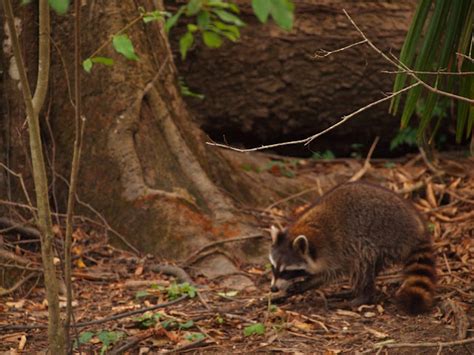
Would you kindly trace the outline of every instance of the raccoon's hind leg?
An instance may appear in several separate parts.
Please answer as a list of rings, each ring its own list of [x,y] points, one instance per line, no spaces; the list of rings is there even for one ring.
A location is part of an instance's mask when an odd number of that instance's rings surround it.
[[[353,284],[353,300],[349,303],[353,307],[357,307],[361,305],[374,303],[376,287],[375,286],[375,280],[377,275],[381,269],[382,265],[382,262],[378,261],[371,263],[361,265],[353,271],[353,276],[351,277]]]

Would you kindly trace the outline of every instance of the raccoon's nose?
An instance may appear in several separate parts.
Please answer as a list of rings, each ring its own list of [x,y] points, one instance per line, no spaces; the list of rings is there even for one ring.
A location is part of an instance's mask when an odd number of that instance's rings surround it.
[[[270,290],[272,291],[270,292],[278,292],[279,290],[279,289],[276,285],[272,285],[274,286],[271,286]]]

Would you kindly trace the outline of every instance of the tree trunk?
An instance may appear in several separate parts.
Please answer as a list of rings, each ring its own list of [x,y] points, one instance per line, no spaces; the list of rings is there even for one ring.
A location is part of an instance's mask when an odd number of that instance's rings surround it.
[[[191,90],[205,95],[204,101],[189,97],[187,101],[202,127],[213,139],[250,147],[306,137],[335,123],[342,117],[382,97],[392,89],[393,76],[380,72],[395,69],[366,45],[360,45],[324,58],[314,59],[314,54],[322,49],[331,51],[362,40],[341,10],[345,9],[371,40],[385,52],[397,54],[402,45],[417,2],[409,0],[397,1],[306,0],[296,1],[294,29],[288,33],[273,25],[261,25],[253,14],[248,0],[238,0],[242,12],[241,17],[246,23],[239,43],[227,43],[218,50],[207,48],[201,44],[196,45],[185,61],[177,60],[177,65],[180,73]],[[388,145],[399,127],[399,118],[388,115],[388,102],[368,110],[332,132],[319,138],[308,147],[296,146],[285,147],[280,152],[307,155],[316,150],[330,149],[341,154],[348,154],[351,150],[350,143],[364,143],[367,150],[377,134],[382,137],[375,154],[388,154]],[[179,27],[171,31],[172,48],[177,52],[179,38],[185,26],[182,22]],[[170,9],[174,7],[175,1],[169,1]]]
[[[250,176],[222,155],[219,150],[206,146],[204,133],[197,128],[179,93],[176,83],[176,70],[167,39],[161,23],[145,24],[141,21],[127,30],[140,60],[128,61],[114,52],[110,43],[99,55],[114,58],[116,64],[112,68],[95,65],[91,74],[83,75],[83,114],[86,119],[86,127],[78,187],[79,198],[91,205],[117,230],[127,237],[131,244],[141,251],[168,258],[182,258],[208,241],[248,234],[255,231],[255,220],[238,212],[236,205],[248,205],[263,201],[266,190],[277,196],[269,186],[259,188],[258,194],[251,190],[255,183]],[[64,211],[67,199],[67,188],[58,176],[68,177],[74,136],[74,108],[71,103],[70,78],[73,72],[73,22],[68,15],[64,17],[54,16],[53,33],[54,40],[51,87],[45,110],[41,113],[49,160],[52,166],[53,190],[52,203],[57,211]],[[152,2],[126,0],[119,2],[94,2],[83,7],[82,52],[85,58],[139,15],[139,5],[150,10],[154,9]],[[24,149],[24,111],[18,99],[19,92],[9,53],[4,51],[2,63],[4,70],[2,85],[8,94],[3,100],[8,108],[4,113],[9,120],[3,128],[3,137],[15,136],[16,140],[2,141],[2,154],[13,169],[23,173],[27,186],[31,186],[30,167]],[[35,82],[34,63],[37,55],[35,46],[30,45],[35,35],[34,7],[26,6],[17,12],[25,54],[30,70],[30,81]],[[19,184],[6,176],[2,182],[1,198],[21,201]],[[251,252],[261,254],[257,248],[250,248]],[[89,209],[83,208],[81,213],[90,213]]]

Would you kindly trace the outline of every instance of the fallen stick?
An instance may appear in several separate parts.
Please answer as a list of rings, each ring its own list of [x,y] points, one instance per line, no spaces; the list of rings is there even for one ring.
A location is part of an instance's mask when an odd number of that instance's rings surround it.
[[[424,347],[445,347],[463,345],[471,343],[474,343],[474,337],[470,338],[447,342],[431,342],[409,343],[389,343],[385,342],[379,343],[374,345],[374,348],[396,348],[407,347],[411,348]]]

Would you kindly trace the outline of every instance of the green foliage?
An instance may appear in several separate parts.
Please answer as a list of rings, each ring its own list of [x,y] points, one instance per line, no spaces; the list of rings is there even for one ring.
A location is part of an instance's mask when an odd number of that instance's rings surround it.
[[[240,38],[240,32],[239,28],[245,24],[235,15],[239,13],[239,9],[235,4],[220,0],[190,0],[188,3],[180,7],[178,11],[165,22],[165,29],[168,33],[183,15],[189,18],[195,18],[196,22],[187,26],[187,32],[181,36],[179,43],[181,56],[184,61],[194,42],[196,35],[201,35],[205,45],[210,48],[219,48],[223,43],[223,39],[226,38],[234,42]]]
[[[426,73],[430,72],[465,72],[474,70],[474,63],[456,54],[458,53],[471,57],[473,56],[472,40],[474,16],[474,2],[468,0],[446,1],[420,0],[400,55],[400,61],[407,67],[418,72],[416,75],[431,86],[443,91],[456,93],[461,96],[468,98],[474,97],[474,77],[470,75],[458,76]],[[410,89],[405,100],[401,121],[402,128],[407,127],[420,101],[424,102],[424,109],[419,117],[417,138],[418,142],[430,127],[432,132],[431,140],[436,133],[440,123],[446,116],[436,115],[436,108],[440,100],[441,96],[420,86]],[[459,143],[463,136],[467,138],[471,135],[474,118],[474,107],[467,102],[457,99],[457,121],[456,138]],[[393,91],[398,91],[403,88],[408,80],[416,81],[405,73],[399,73],[395,79]],[[401,100],[400,94],[392,100],[390,110],[393,114],[397,113]]]
[[[49,3],[51,7],[57,13],[62,15],[66,13],[69,7],[69,0],[49,0]]]
[[[101,355],[105,354],[109,347],[124,337],[126,333],[119,331],[111,331],[103,330],[94,334],[93,332],[84,332],[80,334],[79,339],[79,344],[85,344],[91,341],[95,335],[102,344],[100,352]],[[73,346],[75,348],[79,347],[78,346],[77,340],[75,340]]]
[[[362,157],[362,151],[361,151],[364,146],[363,144],[359,143],[354,143],[350,145],[352,151],[350,154],[350,156],[354,158],[359,159]]]
[[[168,12],[164,11],[158,11],[158,10],[147,12],[142,8],[140,8],[141,15],[144,23],[148,23],[156,21],[161,21],[165,19],[165,17],[169,17],[172,15]]]
[[[206,336],[202,333],[190,333],[185,335],[185,339],[191,342],[194,342],[202,340],[206,338]]]
[[[102,64],[108,66],[113,66],[114,62],[112,58],[104,57],[91,57],[93,58],[88,58],[84,60],[82,64],[84,69],[87,73],[90,73],[92,69],[94,63]]]
[[[416,146],[417,144],[417,131],[415,128],[408,126],[408,127],[400,129],[396,136],[391,140],[390,145],[390,150],[393,150],[403,145],[412,146]]]
[[[254,12],[257,17],[262,23],[266,23],[270,14],[277,25],[286,30],[291,30],[293,25],[294,11],[294,5],[292,1],[288,0],[252,0],[252,7]]]
[[[138,56],[136,54],[132,43],[130,39],[127,34],[118,34],[113,36],[112,44],[113,44],[114,49],[125,57],[130,60],[138,60]]]
[[[124,332],[116,331],[107,331],[103,330],[105,331],[100,331],[97,335],[98,339],[102,342],[102,345],[100,353],[102,355],[107,351],[110,346],[111,345],[115,343],[119,340],[124,337],[125,333]]]
[[[49,4],[53,10],[57,13],[61,15],[64,15],[67,11],[68,10],[70,1],[68,0],[49,0]],[[32,1],[30,0],[21,0],[21,5],[25,5],[30,3]]]
[[[185,295],[189,296],[190,298],[194,298],[196,295],[196,288],[187,282],[179,284],[173,283],[167,288],[168,299],[173,300]]]
[[[335,154],[330,150],[324,150],[326,151],[322,152],[317,151],[312,153],[311,159],[316,160],[328,160],[335,159]]]
[[[201,35],[205,45],[210,48],[218,48],[222,46],[225,38],[233,42],[240,40],[240,28],[246,24],[237,16],[240,12],[238,6],[231,2],[223,0],[189,0],[187,4],[181,6],[176,13],[167,20],[165,24],[165,30],[168,32],[174,27],[182,16],[195,19],[195,23],[188,25],[186,33],[182,35],[179,42],[181,57],[184,61],[195,40],[196,36]],[[284,29],[289,30],[292,28],[294,6],[292,0],[264,0],[260,1],[253,1],[252,6],[256,15],[262,22],[266,22],[270,14],[277,24]]]
[[[138,328],[143,329],[147,329],[153,327],[159,322],[162,317],[162,313],[154,313],[148,312],[139,317],[135,319],[134,320]]]
[[[264,325],[261,323],[255,323],[257,324],[253,324],[244,328],[243,332],[246,337],[254,335],[261,335],[265,334],[265,325]]]
[[[87,332],[82,332],[79,336],[79,344],[85,344],[89,342],[92,338],[94,335],[94,333],[89,331],[85,331]],[[75,339],[74,342],[73,347],[76,348],[78,347],[77,339]]]

